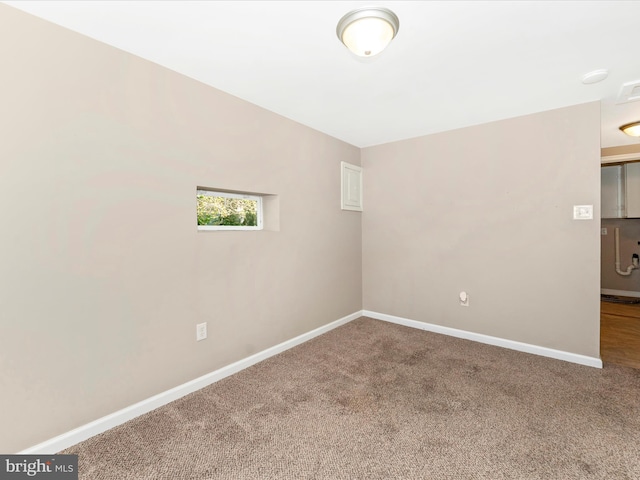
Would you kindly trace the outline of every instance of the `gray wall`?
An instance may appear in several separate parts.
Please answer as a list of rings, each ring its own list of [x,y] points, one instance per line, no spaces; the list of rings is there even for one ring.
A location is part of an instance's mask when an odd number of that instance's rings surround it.
[[[601,235],[601,289],[620,290],[634,292],[640,292],[640,270],[634,270],[630,276],[623,276],[616,273],[615,268],[615,243],[614,230],[617,226],[620,230],[620,251],[621,269],[624,270],[631,264],[632,254],[636,253],[640,255],[640,219],[601,219],[601,227],[607,229],[607,235]]]
[[[364,187],[363,240],[363,307],[374,311],[599,358],[599,223],[600,187],[599,102],[590,103],[363,149]],[[595,208],[593,221],[572,221],[572,205],[592,204]],[[458,293],[464,289],[470,296],[470,307],[459,307]]]
[[[340,161],[360,164],[358,149],[161,67],[0,4],[0,45],[2,106],[0,110],[1,212],[4,233],[0,237],[2,273],[0,280],[0,452],[14,453],[361,309],[361,214],[340,211]],[[197,185],[278,194],[280,218],[279,231],[197,233],[195,222],[195,193]],[[208,321],[209,339],[195,343],[195,324]]]

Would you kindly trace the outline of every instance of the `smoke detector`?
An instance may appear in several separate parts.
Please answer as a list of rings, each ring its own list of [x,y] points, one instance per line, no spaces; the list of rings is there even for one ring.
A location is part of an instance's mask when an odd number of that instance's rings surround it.
[[[586,85],[587,84],[592,84],[600,82],[607,78],[609,73],[607,69],[598,69],[600,70],[595,70],[591,72],[584,74],[582,78],[582,83]]]

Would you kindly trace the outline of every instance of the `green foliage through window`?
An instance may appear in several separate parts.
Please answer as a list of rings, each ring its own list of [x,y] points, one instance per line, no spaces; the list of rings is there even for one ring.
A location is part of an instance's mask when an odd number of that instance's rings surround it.
[[[258,222],[259,198],[234,194],[229,194],[217,192],[204,192],[199,190],[197,193],[197,224],[200,226],[225,226],[258,227]]]

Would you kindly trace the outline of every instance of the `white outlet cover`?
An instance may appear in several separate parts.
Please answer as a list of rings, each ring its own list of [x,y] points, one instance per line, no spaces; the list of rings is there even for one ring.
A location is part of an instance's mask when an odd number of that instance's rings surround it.
[[[573,220],[589,220],[593,219],[593,205],[574,205],[573,210]]]
[[[465,291],[461,291],[459,295],[460,305],[463,306],[469,306],[469,296]]]
[[[199,341],[203,340],[207,338],[207,324],[205,321],[204,323],[198,324],[196,326],[196,340]]]

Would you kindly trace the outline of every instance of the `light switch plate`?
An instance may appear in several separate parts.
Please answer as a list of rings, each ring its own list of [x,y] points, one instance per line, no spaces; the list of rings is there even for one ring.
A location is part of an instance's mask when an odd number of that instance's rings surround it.
[[[589,220],[593,219],[593,205],[574,205],[573,210],[573,219],[578,220]]]

